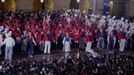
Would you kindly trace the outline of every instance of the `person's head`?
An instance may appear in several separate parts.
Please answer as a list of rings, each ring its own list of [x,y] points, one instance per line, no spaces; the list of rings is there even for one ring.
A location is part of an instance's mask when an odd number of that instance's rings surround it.
[[[67,31],[66,36],[69,37],[69,33]]]
[[[107,19],[111,18],[110,14],[109,16],[108,14]]]
[[[47,34],[50,34],[50,31],[48,29]]]
[[[126,18],[125,23],[128,23],[128,19],[127,20]]]
[[[23,31],[23,34],[26,34],[26,31]]]
[[[89,35],[92,35],[92,32],[89,32]]]
[[[84,29],[81,29],[82,32],[84,32]]]
[[[59,33],[62,33],[62,30],[60,30]]]
[[[28,34],[31,35],[32,34],[29,30]]]
[[[124,21],[124,19],[125,18],[121,17],[121,21]]]
[[[7,37],[11,37],[12,36],[12,32],[10,31],[4,35]]]
[[[117,16],[113,16],[112,19],[114,20],[116,17]]]

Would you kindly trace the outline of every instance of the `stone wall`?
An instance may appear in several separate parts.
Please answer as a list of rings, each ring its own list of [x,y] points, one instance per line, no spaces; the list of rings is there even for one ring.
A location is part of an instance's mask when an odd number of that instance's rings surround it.
[[[5,0],[7,1],[4,4],[0,3],[0,9],[4,10],[3,9],[5,10],[3,11],[8,11],[9,9],[14,10],[12,9],[16,10],[14,9],[23,10],[28,10],[37,9],[41,9],[42,7],[41,2],[40,4],[40,0],[36,1],[38,0],[14,0],[15,1],[16,5],[13,7],[11,7],[13,6],[12,2],[13,0]],[[134,0],[113,0],[113,4],[112,15],[116,15],[120,16],[124,15],[122,16],[134,17]],[[91,8],[91,9],[95,8],[95,9],[94,13],[97,14],[102,14],[103,10],[103,2],[104,0],[80,0],[81,3],[78,4],[84,4],[82,5],[83,6],[79,5],[81,9],[82,8],[87,9],[87,8]],[[64,9],[68,9],[70,8],[70,4],[71,0],[52,0],[50,1],[54,1],[49,3],[48,2],[49,7],[46,6],[46,7],[51,9],[58,10],[64,8]],[[53,5],[52,7],[50,6]],[[51,0],[47,0],[49,1]],[[12,6],[10,5],[12,4]],[[94,5],[95,3],[95,7]]]
[[[33,0],[16,0],[16,8],[20,10],[32,10],[33,8]]]
[[[54,10],[63,9],[61,8],[68,9],[69,9],[70,0],[54,0]]]
[[[134,0],[129,2],[128,2],[126,10],[127,10],[127,15],[130,17],[134,17]]]

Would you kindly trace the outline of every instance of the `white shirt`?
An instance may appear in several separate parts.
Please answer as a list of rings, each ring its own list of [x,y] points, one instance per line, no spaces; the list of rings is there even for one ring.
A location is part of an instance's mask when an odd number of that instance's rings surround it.
[[[108,32],[109,35],[112,31],[113,29],[113,27],[111,26],[109,26],[106,31]]]
[[[2,46],[3,42],[2,43],[3,38],[1,34],[0,35],[0,48]]]
[[[11,47],[15,46],[15,42],[13,38],[11,37],[6,37],[4,41],[4,43],[6,46],[7,47]]]

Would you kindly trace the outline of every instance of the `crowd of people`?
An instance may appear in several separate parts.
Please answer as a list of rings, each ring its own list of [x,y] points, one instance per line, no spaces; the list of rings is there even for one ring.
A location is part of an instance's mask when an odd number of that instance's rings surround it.
[[[122,55],[118,54],[114,53],[116,54],[108,54],[95,57],[97,58],[92,57],[92,55],[86,54],[82,56],[72,55],[68,55],[57,57],[50,58],[46,58],[38,60],[34,60],[30,61],[25,59],[18,60],[11,64],[8,63],[3,61],[3,62],[0,63],[0,75],[133,75],[134,73],[134,57],[128,54]]]
[[[46,13],[43,11],[34,11],[30,12],[20,11],[4,13],[0,12],[0,46],[1,48],[0,53],[3,51],[1,46],[5,46],[5,51],[4,49],[5,55],[5,59],[9,60],[10,62],[12,59],[13,49],[14,45],[16,50],[17,49],[26,52],[31,58],[34,53],[36,48],[37,49],[44,52],[46,54],[52,53],[51,52],[51,46],[52,42],[56,44],[56,49],[61,50],[65,52],[70,52],[72,47],[80,50],[84,50],[84,48],[86,52],[90,52],[91,54],[96,56],[96,54],[92,48],[94,43],[94,48],[97,48],[97,50],[102,50],[106,49],[110,52],[114,50],[112,49],[117,49],[118,51],[123,52],[125,48],[132,48],[134,43],[133,41],[134,29],[134,22],[129,22],[128,19],[122,17],[120,18],[116,18],[116,16],[112,16],[108,15],[108,16],[96,14],[89,14],[85,12],[86,11],[82,12],[79,10],[71,10],[71,9],[65,11],[61,13],[60,11],[54,11]]]

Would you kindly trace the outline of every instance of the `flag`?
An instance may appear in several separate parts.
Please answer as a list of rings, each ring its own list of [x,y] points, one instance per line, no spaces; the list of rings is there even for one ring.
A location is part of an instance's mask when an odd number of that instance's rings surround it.
[[[104,0],[103,7],[103,15],[108,15],[109,13],[109,1],[108,0]]]

